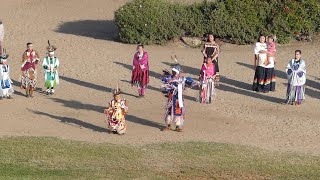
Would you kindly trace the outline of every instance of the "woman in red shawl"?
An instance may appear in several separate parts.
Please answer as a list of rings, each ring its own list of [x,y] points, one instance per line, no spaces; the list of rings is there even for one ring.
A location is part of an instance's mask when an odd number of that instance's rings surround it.
[[[149,68],[148,61],[149,59],[148,54],[145,50],[144,52],[144,46],[142,45],[138,45],[137,47],[137,51],[134,56],[133,61],[133,66],[132,75],[131,84],[137,86],[138,88],[139,97],[143,97],[145,92],[145,89],[149,82]]]

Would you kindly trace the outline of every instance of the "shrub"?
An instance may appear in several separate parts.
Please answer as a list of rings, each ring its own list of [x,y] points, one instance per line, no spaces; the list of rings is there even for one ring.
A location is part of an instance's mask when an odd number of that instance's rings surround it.
[[[172,16],[173,7],[168,5],[168,3],[164,0],[135,0],[134,2],[128,3],[121,8],[115,12],[115,19],[120,31],[119,34],[122,41],[129,43],[157,43],[161,44],[165,42],[178,36],[180,28],[178,29]]]
[[[208,31],[232,42],[239,44],[244,44],[248,43],[255,42],[261,31],[265,31],[264,27],[264,23],[266,20],[266,14],[264,10],[258,9],[255,7],[261,7],[262,9],[268,5],[262,1],[246,0],[237,1],[231,0],[224,0],[211,5],[210,12],[206,13],[208,18],[208,25],[207,29]]]
[[[121,41],[129,43],[143,43],[148,44],[153,43],[162,44],[169,40],[183,36],[201,37],[206,33],[211,32],[225,40],[239,44],[245,44],[255,42],[260,33],[267,34],[276,34],[280,43],[285,43],[294,37],[301,34],[310,35],[315,32],[320,32],[320,2],[317,0],[233,0],[217,0],[213,2],[204,1],[201,3],[197,3],[190,5],[184,5],[176,3],[171,3],[165,0],[133,0],[133,2],[128,3],[115,12],[115,20],[119,29],[119,34]]]
[[[320,3],[315,0],[310,0],[306,1],[302,0],[301,1],[289,0],[275,0],[270,3],[271,8],[271,12],[269,15],[269,20],[267,24],[271,33],[277,34],[280,43],[285,43],[289,41],[293,37],[301,34],[305,35],[309,35],[318,30],[319,30],[319,5]]]

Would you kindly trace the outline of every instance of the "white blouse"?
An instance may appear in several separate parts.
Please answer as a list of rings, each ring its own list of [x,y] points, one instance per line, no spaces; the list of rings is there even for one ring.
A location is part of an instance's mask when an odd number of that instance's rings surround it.
[[[263,51],[267,51],[267,45],[268,44],[264,43],[257,42],[255,46],[254,51],[255,55],[258,55],[258,66],[260,66],[266,68],[274,68],[274,57],[269,57],[269,64],[267,65],[265,65],[265,63],[267,60],[267,54],[265,53],[258,53],[262,50]]]

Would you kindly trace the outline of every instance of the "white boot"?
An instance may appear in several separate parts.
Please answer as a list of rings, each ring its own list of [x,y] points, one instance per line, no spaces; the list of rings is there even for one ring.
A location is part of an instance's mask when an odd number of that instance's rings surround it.
[[[50,92],[50,89],[48,89],[45,91],[48,96]]]

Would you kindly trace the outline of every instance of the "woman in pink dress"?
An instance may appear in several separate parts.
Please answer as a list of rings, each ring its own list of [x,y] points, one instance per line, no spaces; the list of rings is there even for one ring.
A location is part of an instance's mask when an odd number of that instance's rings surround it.
[[[144,46],[142,45],[138,45],[137,47],[137,51],[134,56],[133,60],[133,64],[132,77],[131,81],[132,87],[134,84],[137,88],[138,86],[138,91],[139,97],[143,97],[145,93],[146,86],[148,85],[149,81],[149,65],[148,61],[149,61],[148,53],[145,51],[144,50]]]
[[[213,63],[211,57],[207,58],[206,63],[203,64],[201,69],[200,78],[201,83],[200,94],[200,103],[205,103],[210,104],[212,101],[215,95],[215,90],[214,77],[216,73],[215,70],[215,66]]]

